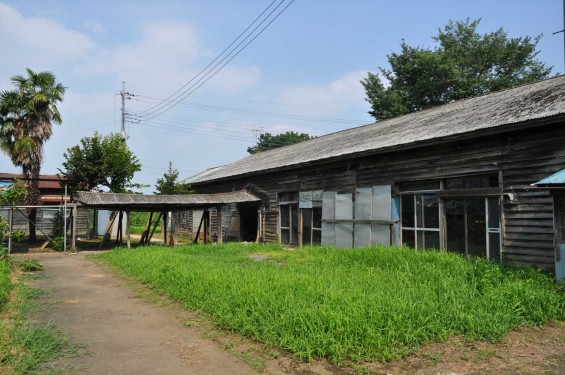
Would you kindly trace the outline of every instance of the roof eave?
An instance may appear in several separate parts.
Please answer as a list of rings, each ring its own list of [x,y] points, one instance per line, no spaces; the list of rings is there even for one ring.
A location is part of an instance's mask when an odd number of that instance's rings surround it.
[[[392,152],[447,143],[458,140],[466,140],[474,138],[478,135],[485,136],[532,128],[553,123],[557,120],[565,120],[565,112],[555,115],[541,118],[533,119],[518,123],[509,123],[502,125],[477,130],[433,139],[408,143],[400,145],[341,155],[324,159],[319,159],[301,163],[293,164],[281,167],[272,168],[255,171],[191,183],[191,186],[196,187],[207,184],[226,181],[261,174],[267,174],[276,171],[284,171],[309,166],[325,164],[346,159],[357,158],[372,155],[377,155]]]

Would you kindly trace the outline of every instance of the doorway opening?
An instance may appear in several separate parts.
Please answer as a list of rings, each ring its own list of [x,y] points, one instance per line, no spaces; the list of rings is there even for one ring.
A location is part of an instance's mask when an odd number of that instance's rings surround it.
[[[240,237],[242,241],[251,242],[255,242],[257,238],[258,230],[258,213],[259,205],[253,204],[239,204],[238,209],[240,217]]]

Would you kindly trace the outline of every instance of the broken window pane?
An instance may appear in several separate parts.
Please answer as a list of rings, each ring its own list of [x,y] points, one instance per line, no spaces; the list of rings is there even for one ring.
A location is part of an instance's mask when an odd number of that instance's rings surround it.
[[[402,217],[402,226],[405,227],[411,227],[411,228],[415,227],[414,216],[414,195],[402,195],[401,199]]]

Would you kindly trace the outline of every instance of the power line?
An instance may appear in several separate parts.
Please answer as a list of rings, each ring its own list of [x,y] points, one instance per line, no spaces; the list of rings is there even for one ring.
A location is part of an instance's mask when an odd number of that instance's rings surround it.
[[[184,91],[173,100],[168,100],[162,103],[161,108],[154,109],[141,116],[151,116],[147,118],[147,120],[158,116],[168,111],[184,100],[218,73],[271,25],[295,0],[292,0],[269,21],[265,27],[264,27],[245,44],[238,50],[237,50],[273,13],[283,4],[285,0],[281,0],[281,2],[253,29],[250,34],[245,37],[239,44],[222,59],[217,63],[211,69]],[[222,64],[228,57],[230,58]],[[272,2],[267,9],[273,4]]]
[[[179,106],[204,110],[210,111],[223,112],[254,116],[267,117],[273,117],[286,119],[329,123],[352,124],[356,124],[363,123],[363,121],[346,119],[325,117],[302,115],[287,114],[278,112],[271,112],[232,107],[218,106],[192,102],[185,103],[178,103]],[[140,121],[145,121],[154,117],[145,118],[137,113],[132,113],[131,116],[132,116]],[[138,96],[138,100],[143,101],[150,101],[156,98],[142,96]]]
[[[153,108],[157,107],[164,103],[173,97],[180,92],[193,81],[205,71],[225,53],[240,37],[246,33],[249,29],[273,4],[277,0],[273,0],[269,5],[241,34],[235,39],[218,55],[204,68],[200,71],[190,80],[183,86],[161,102],[150,108],[141,112],[147,112],[153,110]]]
[[[367,114],[367,111],[346,109],[345,108],[331,107],[315,106],[296,104],[286,103],[274,101],[235,97],[222,95],[208,94],[200,93],[196,93],[195,96],[204,96],[215,97],[233,100],[253,102],[257,103],[266,104],[272,104],[282,106],[286,106],[302,108],[311,109],[318,109],[335,111],[339,112],[343,112],[360,113]],[[164,89],[168,90],[172,89],[158,86],[132,82],[128,82],[128,84],[136,86],[141,86],[154,88],[159,89]]]

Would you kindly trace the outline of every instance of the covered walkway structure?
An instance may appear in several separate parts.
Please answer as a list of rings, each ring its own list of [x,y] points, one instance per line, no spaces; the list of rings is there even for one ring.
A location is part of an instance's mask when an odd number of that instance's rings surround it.
[[[129,214],[134,211],[145,212],[150,212],[150,218],[140,240],[141,244],[149,243],[160,220],[163,219],[163,239],[171,246],[175,246],[177,242],[178,228],[178,212],[190,210],[204,210],[194,242],[198,239],[200,231],[203,231],[205,240],[209,238],[210,208],[217,208],[218,222],[221,222],[221,205],[237,203],[259,203],[261,199],[245,190],[225,193],[211,194],[163,195],[124,194],[114,193],[82,192],[76,192],[73,197],[76,207],[109,210],[114,212],[108,224],[109,228],[117,218],[118,222],[118,238],[121,242],[123,234],[122,221],[124,214],[126,219],[125,231],[128,247],[131,247],[131,238],[129,230]],[[222,242],[222,231],[218,229],[217,240],[218,244]],[[170,228],[166,228],[170,212]],[[75,242],[75,234],[73,230],[73,245]]]

